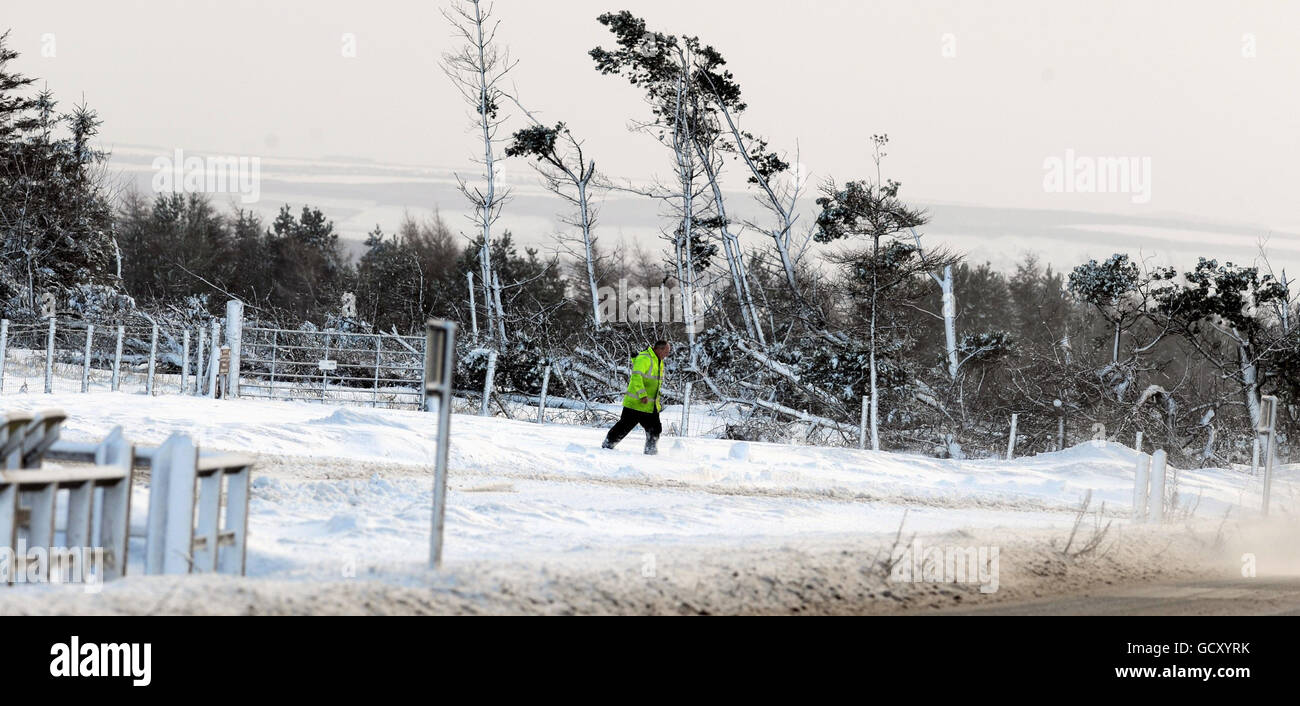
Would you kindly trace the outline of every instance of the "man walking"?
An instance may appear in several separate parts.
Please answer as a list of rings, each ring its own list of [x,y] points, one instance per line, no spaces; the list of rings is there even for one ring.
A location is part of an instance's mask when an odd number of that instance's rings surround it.
[[[609,432],[602,446],[605,449],[613,449],[638,423],[646,432],[645,455],[657,455],[657,442],[662,430],[660,415],[662,408],[659,392],[663,371],[663,361],[671,352],[671,344],[662,340],[637,355],[633,362],[632,371],[620,419]]]

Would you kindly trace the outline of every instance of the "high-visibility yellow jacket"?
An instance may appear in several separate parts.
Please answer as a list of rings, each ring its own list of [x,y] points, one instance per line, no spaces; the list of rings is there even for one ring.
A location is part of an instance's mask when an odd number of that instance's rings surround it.
[[[659,392],[663,371],[663,363],[650,347],[637,355],[633,362],[627,393],[624,399],[624,406],[641,412],[658,413],[662,408]]]

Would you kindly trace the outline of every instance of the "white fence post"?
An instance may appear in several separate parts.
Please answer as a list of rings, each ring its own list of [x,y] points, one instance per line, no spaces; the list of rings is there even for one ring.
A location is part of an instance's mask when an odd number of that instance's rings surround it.
[[[187,328],[183,333],[182,358],[182,367],[179,390],[179,394],[185,395],[189,374],[190,358],[189,360],[190,342],[190,333]]]
[[[427,321],[426,323],[426,339],[423,344],[424,348],[423,353],[412,350],[412,352],[421,355],[421,365],[424,369],[421,372],[422,377],[420,390],[421,394],[420,403],[420,411],[425,412],[433,412],[429,397],[429,387],[428,383],[429,367],[429,355],[430,355],[428,338]],[[398,343],[403,343],[399,338]],[[454,352],[449,355],[454,356]]]
[[[152,326],[150,351],[148,365],[148,370],[146,384],[146,394],[150,396],[154,395],[154,390],[158,333],[158,327],[156,324]]]
[[[216,473],[197,474],[197,515],[192,537],[192,554],[191,571],[195,573],[216,573],[221,531],[221,493],[223,473]]]
[[[251,484],[251,466],[245,466],[227,475],[226,512],[226,522],[227,532],[233,541],[233,548],[219,554],[216,569],[218,573],[238,575],[246,574],[247,530]]]
[[[52,316],[49,321],[49,325],[47,341],[44,392],[50,395],[53,391],[52,387],[53,373],[52,367],[53,363],[54,347],[56,327],[56,321]]]
[[[195,360],[196,369],[195,373],[194,392],[194,396],[201,396],[203,392],[205,367],[204,364],[205,332],[203,326],[197,326],[197,340]]]
[[[494,349],[489,352],[489,359],[485,377],[483,392],[483,397],[479,416],[489,416],[489,407],[493,386],[497,359],[498,355],[497,351]]]
[[[1132,518],[1134,523],[1141,523],[1145,521],[1147,513],[1146,509],[1148,494],[1149,470],[1151,459],[1144,454],[1139,453],[1137,460],[1132,507]]]
[[[1011,422],[1006,459],[1009,461],[1014,459],[1015,449],[1017,441],[1018,413],[1013,413]]]
[[[691,436],[690,429],[690,415],[692,391],[692,383],[687,381],[684,385],[683,400],[683,409],[680,436],[688,438]]]
[[[1064,451],[1066,445],[1065,410],[1062,400],[1054,400],[1054,405],[1058,411],[1058,428],[1057,451]]]
[[[210,346],[211,350],[211,354],[209,358],[207,384],[207,397],[212,398],[216,397],[218,385],[218,379],[220,351],[220,322],[214,318],[211,324]]]
[[[1167,456],[1165,451],[1158,450],[1153,453],[1151,460],[1150,481],[1150,490],[1148,504],[1149,521],[1159,524],[1163,521],[1165,476],[1167,464]]]
[[[198,451],[189,437],[175,433],[155,452],[151,465],[149,512],[147,520],[146,553],[146,574],[189,574],[193,547],[195,486],[196,482]]]
[[[378,404],[380,374],[382,362],[382,350],[383,340],[382,336],[375,336],[376,345],[375,356],[375,367],[373,379],[373,386],[372,407],[377,408]]]
[[[1135,443],[1135,447],[1134,447],[1137,452],[1142,453],[1143,446],[1144,434],[1141,430],[1136,433]]]
[[[0,391],[3,391],[3,383],[7,354],[7,350],[9,319],[4,319],[0,321]]]
[[[86,338],[83,356],[83,371],[81,387],[81,392],[86,394],[89,390],[89,377],[91,365],[91,358],[93,337],[95,328],[93,324],[88,324],[86,332]]]
[[[323,366],[319,368],[322,375],[321,400],[324,404],[328,398],[328,377],[329,369]],[[329,356],[330,350],[330,335],[327,330],[324,334],[324,347],[323,352],[325,361],[330,360]]]
[[[1272,396],[1266,396],[1261,399],[1262,406],[1261,423],[1256,435],[1257,440],[1261,432],[1265,434],[1266,442],[1264,449],[1264,473],[1262,495],[1262,515],[1267,517],[1269,513],[1271,497],[1271,490],[1276,454],[1276,427],[1279,405],[1278,397]]]
[[[95,451],[95,461],[98,465],[122,467],[125,472],[125,480],[104,488],[96,494],[94,505],[99,527],[92,528],[96,536],[93,544],[103,547],[105,552],[104,581],[122,577],[126,574],[129,539],[129,517],[134,457],[134,447],[123,438],[121,427],[116,427],[101,443]]]
[[[0,548],[8,549],[13,547],[17,538],[16,518],[18,507],[18,497],[20,490],[16,484],[0,484]],[[4,588],[9,582],[8,578],[0,583],[0,588]]]
[[[124,326],[118,325],[117,329],[114,359],[114,365],[111,380],[111,391],[118,391],[120,387],[120,374],[123,350],[124,332]]]
[[[243,304],[240,300],[230,300],[227,304],[227,312],[226,323],[227,327],[226,338],[226,344],[230,346],[231,351],[230,356],[229,381],[226,393],[232,398],[239,398],[240,350],[242,342]]]
[[[866,450],[867,427],[869,412],[869,397],[863,395],[860,420],[859,433],[858,450]]]
[[[544,374],[539,401],[539,405],[537,423],[541,424],[545,422],[545,413],[549,382],[552,369],[550,365],[547,365],[544,370]]]

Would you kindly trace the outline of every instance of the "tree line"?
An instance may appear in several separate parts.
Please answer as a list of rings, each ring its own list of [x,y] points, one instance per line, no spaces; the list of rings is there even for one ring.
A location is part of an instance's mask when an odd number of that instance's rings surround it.
[[[664,394],[672,403],[691,382],[697,399],[731,409],[724,436],[748,439],[855,444],[864,398],[868,406],[870,446],[957,456],[1004,452],[1011,414],[1021,415],[1016,443],[1023,454],[1091,438],[1129,442],[1138,431],[1185,464],[1249,462],[1264,395],[1282,397],[1282,440],[1287,446],[1300,418],[1295,401],[1300,382],[1300,330],[1291,283],[1262,258],[1250,266],[1205,258],[1181,270],[1150,266],[1122,254],[1059,271],[1029,256],[1007,273],[926,242],[929,214],[905,200],[903,185],[887,177],[889,136],[870,136],[873,162],[859,179],[810,185],[794,166],[798,158],[744,127],[751,107],[721,51],[694,36],[660,32],[627,11],[599,16],[613,44],[589,50],[594,70],[623,85],[635,134],[662,147],[664,178],[647,183],[611,179],[566,122],[540,122],[507,80],[514,65],[493,31],[497,21],[480,1],[454,0],[445,15],[462,44],[443,58],[443,69],[472,110],[476,172],[457,175],[474,220],[472,233],[454,232],[440,216],[405,218],[391,233],[375,227],[358,258],[349,258],[328,215],[313,206],[284,207],[270,223],[243,209],[221,212],[205,194],[115,192],[104,175],[107,156],[92,147],[100,122],[86,105],[59,114],[51,94],[30,91],[32,80],[5,69],[16,55],[0,44],[0,226],[4,231],[0,292],[9,319],[38,318],[41,295],[52,291],[66,313],[104,322],[139,315],[193,323],[221,315],[226,298],[239,298],[258,320],[282,326],[416,334],[427,318],[449,318],[460,324],[458,386],[481,388],[487,350],[499,352],[496,385],[523,394],[537,394],[544,367],[552,367],[551,393],[596,402],[614,401],[629,358],[657,337],[680,341]],[[497,178],[499,161],[514,159],[534,165],[539,180],[567,209],[555,256],[519,246],[497,224],[511,196]],[[640,197],[662,217],[659,243],[606,249],[599,240],[601,196],[614,191]],[[642,293],[674,291],[670,315],[628,321],[610,315],[610,295],[630,288]],[[763,208],[757,217],[736,206],[728,181],[740,177]]]

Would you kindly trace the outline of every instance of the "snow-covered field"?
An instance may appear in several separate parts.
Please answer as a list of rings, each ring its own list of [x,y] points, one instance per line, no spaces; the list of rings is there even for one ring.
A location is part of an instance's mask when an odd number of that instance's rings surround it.
[[[1136,452],[1119,445],[1094,442],[1062,452],[1015,460],[956,461],[855,450],[664,437],[659,457],[642,456],[639,430],[613,452],[599,449],[604,429],[455,415],[452,422],[451,477],[445,540],[446,565],[601,562],[620,556],[633,566],[649,553],[773,549],[805,544],[850,546],[895,535],[906,513],[906,532],[933,535],[957,531],[1034,531],[1068,529],[1085,494],[1091,489],[1094,511],[1104,504],[1120,523],[1131,501]],[[432,460],[437,442],[433,415],[421,412],[328,406],[303,402],[229,401],[119,393],[6,394],[0,401],[4,410],[59,408],[69,413],[64,439],[94,441],[119,424],[134,442],[154,446],[176,431],[191,434],[203,448],[255,454],[248,576],[277,581],[330,581],[365,576],[400,585],[418,583],[427,560],[431,520]],[[1257,513],[1259,487],[1246,473],[1221,470],[1178,471],[1176,489],[1198,519],[1217,520],[1234,507],[1237,517]],[[1295,508],[1296,471],[1287,468],[1273,490],[1279,506]],[[146,508],[147,487],[139,485],[133,507]],[[141,538],[132,543],[133,565],[143,553]],[[142,534],[144,515],[137,511],[133,523]]]

